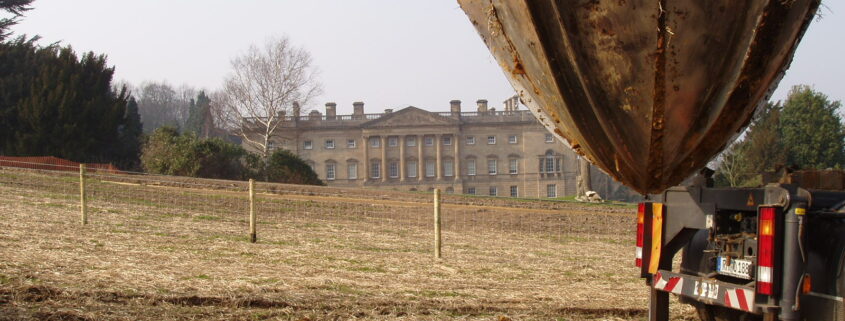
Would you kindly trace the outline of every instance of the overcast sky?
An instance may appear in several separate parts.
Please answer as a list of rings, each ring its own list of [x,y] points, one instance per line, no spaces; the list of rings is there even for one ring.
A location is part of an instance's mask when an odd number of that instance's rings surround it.
[[[326,101],[338,102],[339,113],[350,113],[352,101],[364,101],[368,114],[411,105],[430,110],[448,110],[450,99],[462,99],[465,111],[474,109],[475,101],[483,97],[500,110],[503,100],[515,93],[455,0],[382,1],[316,0],[305,1],[257,0],[72,0],[35,0],[34,8],[14,30],[17,34],[40,35],[43,43],[59,42],[72,45],[77,51],[91,51],[108,55],[109,64],[116,67],[116,79],[136,84],[149,80],[166,81],[175,86],[185,84],[209,90],[218,89],[230,68],[229,60],[244,51],[249,45],[262,43],[269,37],[286,35],[296,44],[309,50],[321,72],[324,94],[311,106],[321,109]],[[827,0],[822,11],[825,17],[811,25],[786,76],[773,97],[782,100],[793,84],[811,84],[837,101],[845,98],[845,88],[841,79],[845,72],[845,1]]]

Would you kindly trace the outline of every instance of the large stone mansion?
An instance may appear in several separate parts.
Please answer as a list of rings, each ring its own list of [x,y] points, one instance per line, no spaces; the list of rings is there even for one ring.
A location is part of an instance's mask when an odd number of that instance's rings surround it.
[[[396,111],[388,109],[381,113],[364,113],[364,102],[354,102],[352,115],[336,115],[336,103],[326,103],[325,114],[315,110],[304,116],[287,116],[270,146],[291,150],[311,165],[322,180],[330,186],[387,188],[397,190],[426,191],[438,188],[448,193],[537,198],[569,196],[575,194],[578,165],[577,154],[547,131],[528,110],[519,110],[518,97],[505,100],[503,110],[490,109],[486,100],[477,100],[477,110],[463,113],[460,100],[450,101],[450,112],[430,112],[411,106]],[[608,189],[612,186],[606,176],[593,174],[594,185],[604,178]],[[298,115],[299,111],[295,106],[293,114]]]

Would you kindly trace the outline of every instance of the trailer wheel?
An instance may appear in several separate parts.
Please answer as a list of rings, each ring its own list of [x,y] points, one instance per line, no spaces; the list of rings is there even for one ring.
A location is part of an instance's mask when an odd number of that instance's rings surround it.
[[[748,313],[724,307],[711,305],[701,304],[695,304],[695,306],[700,320],[705,321],[758,321],[763,320],[761,316]]]

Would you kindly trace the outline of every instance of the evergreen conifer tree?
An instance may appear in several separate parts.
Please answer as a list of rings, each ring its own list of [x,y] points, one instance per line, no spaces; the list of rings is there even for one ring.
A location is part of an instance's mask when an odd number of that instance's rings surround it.
[[[120,131],[126,127],[127,118],[127,95],[125,89],[118,92],[113,91],[111,83],[114,70],[106,65],[106,56],[87,53],[79,57],[71,48],[52,45],[45,47],[36,46],[33,39],[18,39],[0,44],[0,126],[0,154],[23,156],[54,156],[80,162],[111,162],[119,165],[137,161],[137,153],[128,153]]]
[[[187,119],[185,127],[186,132],[191,132],[201,138],[208,138],[209,136],[211,116],[210,111],[210,100],[204,91],[200,91],[195,100],[191,100],[188,119]]]

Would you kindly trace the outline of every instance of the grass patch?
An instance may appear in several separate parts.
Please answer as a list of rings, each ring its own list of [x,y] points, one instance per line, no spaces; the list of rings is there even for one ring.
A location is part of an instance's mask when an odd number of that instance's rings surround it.
[[[332,283],[322,287],[323,289],[344,294],[353,295],[360,295],[366,293],[350,285],[339,283]]]
[[[205,215],[199,215],[194,217],[195,220],[213,221],[217,221],[222,220],[222,218],[217,216]]]
[[[44,206],[58,208],[63,208],[67,207],[67,205],[56,203],[43,203],[40,205]]]

